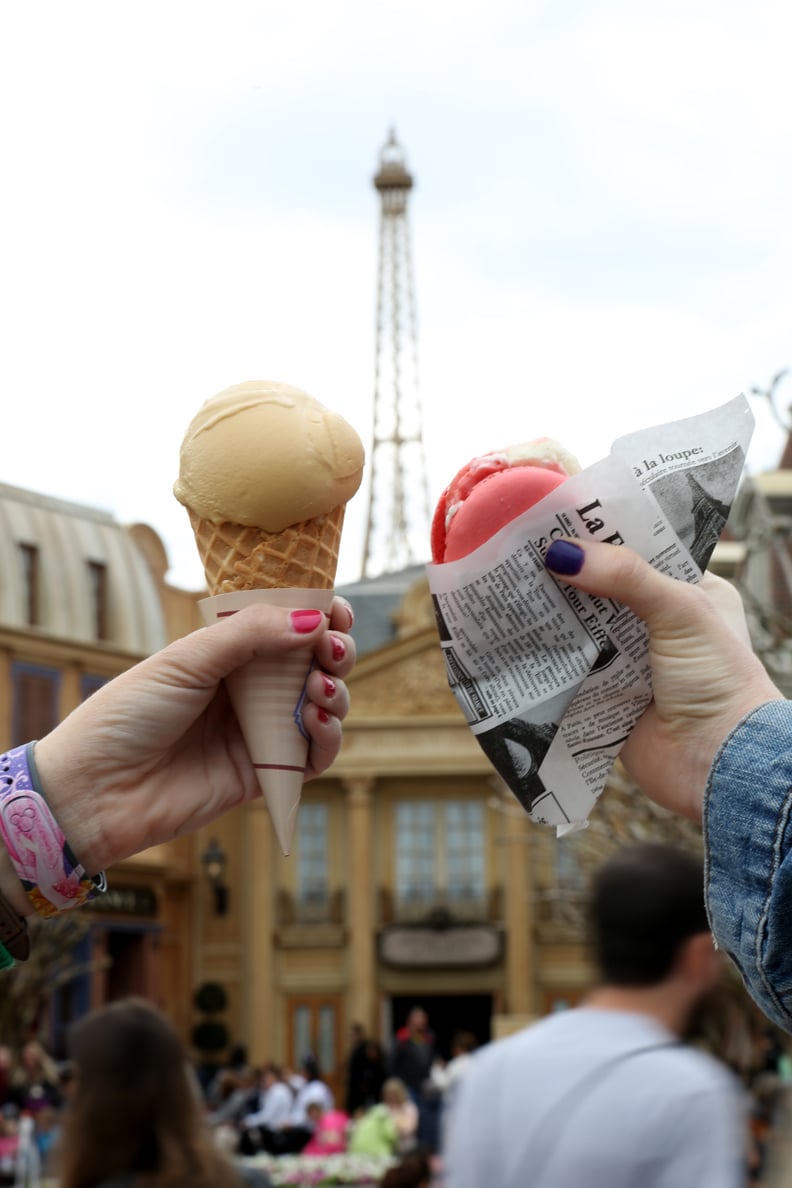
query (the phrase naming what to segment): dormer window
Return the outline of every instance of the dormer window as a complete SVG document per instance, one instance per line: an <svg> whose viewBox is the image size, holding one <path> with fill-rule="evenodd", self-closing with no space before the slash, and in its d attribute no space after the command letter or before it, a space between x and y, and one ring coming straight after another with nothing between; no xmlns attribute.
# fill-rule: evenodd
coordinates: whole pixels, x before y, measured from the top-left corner
<svg viewBox="0 0 792 1188"><path fill-rule="evenodd" d="M39 551L37 546L27 543L18 543L18 550L22 579L22 604L24 620L28 626L38 626L40 622L39 589Z"/></svg>
<svg viewBox="0 0 792 1188"><path fill-rule="evenodd" d="M89 561L87 565L88 571L92 619L94 634L98 640L108 639L107 587L107 569L104 563Z"/></svg>

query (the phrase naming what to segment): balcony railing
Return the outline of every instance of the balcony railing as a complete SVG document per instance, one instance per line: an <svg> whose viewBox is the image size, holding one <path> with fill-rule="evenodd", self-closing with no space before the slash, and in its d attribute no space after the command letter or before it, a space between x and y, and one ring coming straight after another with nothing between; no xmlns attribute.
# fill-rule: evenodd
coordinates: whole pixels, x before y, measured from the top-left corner
<svg viewBox="0 0 792 1188"><path fill-rule="evenodd" d="M446 889L437 887L421 889L409 897L398 897L391 888L379 887L376 894L377 928L394 924L420 923L442 915L460 923L477 923L502 924L504 915L503 889L497 885L482 891L472 888L462 888L450 895ZM345 888L337 888L324 895L301 899L285 889L278 892L276 907L276 926L280 928L326 925L341 927L347 925L347 892Z"/></svg>
<svg viewBox="0 0 792 1188"><path fill-rule="evenodd" d="M278 892L276 916L278 926L283 927L297 925L344 925L346 921L346 889L337 888L324 894L315 894L309 897L301 898L283 890Z"/></svg>
<svg viewBox="0 0 792 1188"><path fill-rule="evenodd" d="M391 888L379 887L378 892L378 922L381 927L396 924L417 923L442 915L461 923L497 923L503 920L503 902L502 889L497 886L484 891L474 888L461 888L451 893L446 889L437 887L416 888L410 895L398 895Z"/></svg>

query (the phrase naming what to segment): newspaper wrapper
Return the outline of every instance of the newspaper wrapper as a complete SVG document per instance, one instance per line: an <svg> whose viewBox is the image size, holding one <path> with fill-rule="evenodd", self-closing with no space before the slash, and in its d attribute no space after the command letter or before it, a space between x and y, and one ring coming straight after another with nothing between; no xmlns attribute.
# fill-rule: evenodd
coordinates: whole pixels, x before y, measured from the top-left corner
<svg viewBox="0 0 792 1188"><path fill-rule="evenodd" d="M741 396L709 412L621 437L613 444L609 457L575 475L464 559L426 567L450 686L481 748L533 821L554 826L559 835L584 827L621 748L652 698L646 624L620 603L586 594L548 573L543 558L551 541L561 535L628 545L666 575L690 582L699 581L730 513L754 425L747 400Z"/></svg>
<svg viewBox="0 0 792 1188"><path fill-rule="evenodd" d="M252 661L226 678L226 685L282 851L287 856L290 852L307 762L309 739L302 720L306 680L313 666L313 648L297 648L280 657ZM263 602L274 606L298 609L309 606L329 613L334 590L285 589L237 591L206 598L199 602L200 613L207 626L250 605Z"/></svg>

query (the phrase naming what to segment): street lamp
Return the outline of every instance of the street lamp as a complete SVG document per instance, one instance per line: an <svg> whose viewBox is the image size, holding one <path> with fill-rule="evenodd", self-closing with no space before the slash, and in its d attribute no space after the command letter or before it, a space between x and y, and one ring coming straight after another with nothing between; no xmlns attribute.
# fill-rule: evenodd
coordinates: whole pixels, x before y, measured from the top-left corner
<svg viewBox="0 0 792 1188"><path fill-rule="evenodd" d="M228 890L224 878L228 859L226 854L221 848L217 840L213 838L201 857L202 863L206 877L212 889L214 898L214 911L217 916L225 915L228 907Z"/></svg>

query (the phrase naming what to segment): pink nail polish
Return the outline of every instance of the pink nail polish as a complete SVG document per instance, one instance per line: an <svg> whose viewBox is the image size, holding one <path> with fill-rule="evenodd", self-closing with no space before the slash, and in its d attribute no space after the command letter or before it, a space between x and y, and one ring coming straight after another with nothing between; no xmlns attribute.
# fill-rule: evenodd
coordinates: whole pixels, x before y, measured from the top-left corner
<svg viewBox="0 0 792 1188"><path fill-rule="evenodd" d="M330 715L326 710L322 708L317 708L317 715L318 719L321 723L326 724L330 719Z"/></svg>
<svg viewBox="0 0 792 1188"><path fill-rule="evenodd" d="M291 622L295 631L302 634L306 634L315 630L325 618L322 611L311 609L309 610L295 610L290 613Z"/></svg>
<svg viewBox="0 0 792 1188"><path fill-rule="evenodd" d="M322 673L323 687L325 696L329 699L335 696L337 689L335 682L326 675Z"/></svg>
<svg viewBox="0 0 792 1188"><path fill-rule="evenodd" d="M340 661L345 657L346 651L346 647L344 643L335 636L331 637L332 656L335 661Z"/></svg>

